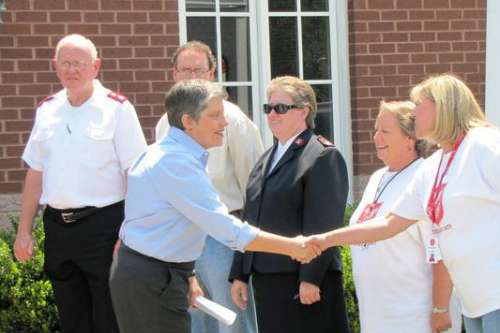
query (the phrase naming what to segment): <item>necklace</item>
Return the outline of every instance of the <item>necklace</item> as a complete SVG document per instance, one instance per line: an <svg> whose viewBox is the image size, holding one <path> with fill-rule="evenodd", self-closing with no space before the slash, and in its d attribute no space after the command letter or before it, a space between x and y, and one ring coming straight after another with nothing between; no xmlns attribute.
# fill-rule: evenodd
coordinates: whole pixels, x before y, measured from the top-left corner
<svg viewBox="0 0 500 333"><path fill-rule="evenodd" d="M367 220L372 219L376 216L383 202L377 202L384 191L388 186L400 173L406 169L415 162L419 158L416 158L399 170L382 186L382 181L384 177L382 176L380 180L376 190L374 199L371 203L366 205L366 206L359 217L357 223L361 223Z"/></svg>

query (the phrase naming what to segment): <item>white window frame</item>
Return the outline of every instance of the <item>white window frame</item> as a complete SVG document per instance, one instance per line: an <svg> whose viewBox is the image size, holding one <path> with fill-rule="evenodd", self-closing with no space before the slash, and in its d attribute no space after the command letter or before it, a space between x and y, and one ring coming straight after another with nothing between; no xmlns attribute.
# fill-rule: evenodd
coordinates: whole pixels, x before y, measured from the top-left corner
<svg viewBox="0 0 500 333"><path fill-rule="evenodd" d="M251 70L251 81L242 82L232 81L222 81L222 58L217 56L217 81L224 86L248 86L252 88L253 121L262 132L263 125L262 118L258 115L262 98L259 94L258 84L259 78L258 64L256 64L258 52L257 39L257 25L255 16L256 10L255 4L257 1L249 0L249 11L246 13L224 12L220 11L220 0L215 0L216 9L212 12L190 12L189 16L207 17L208 16L216 18L216 29L217 37L221 36L221 31L220 20L217 20L217 16L221 18L224 17L248 17L249 21L251 54L252 63ZM187 28L186 19L187 15L185 9L185 0L178 0L179 16L179 45L187 43ZM217 55L222 54L221 47L220 38L218 38L217 50L213 50Z"/></svg>
<svg viewBox="0 0 500 333"><path fill-rule="evenodd" d="M493 1L489 0L486 5L487 15L486 38L486 65L485 74L486 78L485 83L485 111L487 119L491 122L499 126L500 126L500 110L498 106L500 105L500 95L497 90L500 79L500 64L497 59L500 59L500 46L498 43L498 31L500 31L500 1L495 0Z"/></svg>
<svg viewBox="0 0 500 333"><path fill-rule="evenodd" d="M352 190L353 168L351 122L350 87L349 62L348 27L348 11L347 0L329 0L329 16L331 21L330 28L331 80L307 80L311 84L332 83L332 93L334 142L346 161L349 178L349 202L352 202ZM270 146L272 142L272 136L263 113L258 111L266 100L266 88L271 79L270 61L264 61L257 63L258 59L269 59L270 55L269 42L269 17L276 14L268 12L268 1L256 0L249 0L249 13L220 12L220 0L215 0L216 10L213 12L189 13L189 16L214 16L225 17L244 16L249 18L250 36L252 64L251 69L252 80L250 85L252 88L253 120L259 128L266 146ZM179 16L179 41L181 45L187 42L185 0L178 0ZM235 86L242 85L248 87L249 83L231 82L221 82L221 60L219 56L218 60L219 82L224 85ZM216 26L218 36L220 36L220 25L218 22ZM299 34L298 39L299 48L302 48L301 37ZM219 41L217 54L221 54L221 46ZM289 16L297 16L297 12L291 12ZM300 10L299 1L297 0L297 10ZM302 76L302 65L300 65L300 76ZM301 12L302 17L310 14ZM258 35L260 43L256 40Z"/></svg>

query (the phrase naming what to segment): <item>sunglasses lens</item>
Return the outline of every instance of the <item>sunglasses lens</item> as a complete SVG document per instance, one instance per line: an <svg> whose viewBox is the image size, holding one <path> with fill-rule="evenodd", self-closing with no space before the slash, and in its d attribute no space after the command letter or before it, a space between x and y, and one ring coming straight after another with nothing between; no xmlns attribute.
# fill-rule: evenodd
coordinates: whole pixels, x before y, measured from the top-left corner
<svg viewBox="0 0 500 333"><path fill-rule="evenodd" d="M265 114L268 114L272 112L273 109L277 114L283 114L287 113L290 108L288 105L282 104L270 105L272 104L265 104L263 105L264 109L263 110Z"/></svg>
<svg viewBox="0 0 500 333"><path fill-rule="evenodd" d="M275 111L277 112L275 113L281 114L285 114L288 110L288 109L287 105L283 104L278 104L274 106Z"/></svg>
<svg viewBox="0 0 500 333"><path fill-rule="evenodd" d="M269 114L272 110L273 109L272 106L268 104L264 104L263 106L263 110L265 114Z"/></svg>

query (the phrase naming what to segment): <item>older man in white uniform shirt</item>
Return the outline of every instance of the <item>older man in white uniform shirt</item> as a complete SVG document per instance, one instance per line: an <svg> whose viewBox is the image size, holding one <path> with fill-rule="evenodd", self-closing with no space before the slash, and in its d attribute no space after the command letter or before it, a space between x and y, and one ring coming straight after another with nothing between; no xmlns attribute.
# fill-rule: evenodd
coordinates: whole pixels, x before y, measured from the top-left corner
<svg viewBox="0 0 500 333"><path fill-rule="evenodd" d="M134 108L125 97L106 89L96 78L101 62L97 57L97 49L90 40L80 35L69 35L60 40L56 48L53 64L64 89L44 99L38 106L34 126L22 157L29 167L22 196L22 210L14 248L16 258L21 261L27 261L33 254L32 227L39 203L46 206L43 216L45 232L45 270L52 284L58 309L62 331L66 333L119 333L111 302L108 280L113 250L124 215L124 200L126 189L126 172L135 158L146 149L146 142Z"/></svg>
<svg viewBox="0 0 500 333"><path fill-rule="evenodd" d="M223 203L228 207L228 211L239 218L244 202L244 195L249 174L253 166L264 150L258 129L239 107L227 101L223 101L224 110L228 124L226 128L223 145L209 150L208 174ZM230 293L230 285L227 280L234 252L221 243L208 235L202 256L196 261L196 273L198 278L204 286L209 298L230 308L239 314L236 322L231 326L216 322L213 318L198 311L192 311L192 333L256 333L255 312L252 293L249 297L247 309L243 311L233 304ZM209 47L201 42L192 41L178 48L173 58L173 75L176 82L186 79L201 79L214 80L216 61ZM169 126L166 113L160 120L156 127L156 137L157 141L164 137L168 132Z"/></svg>

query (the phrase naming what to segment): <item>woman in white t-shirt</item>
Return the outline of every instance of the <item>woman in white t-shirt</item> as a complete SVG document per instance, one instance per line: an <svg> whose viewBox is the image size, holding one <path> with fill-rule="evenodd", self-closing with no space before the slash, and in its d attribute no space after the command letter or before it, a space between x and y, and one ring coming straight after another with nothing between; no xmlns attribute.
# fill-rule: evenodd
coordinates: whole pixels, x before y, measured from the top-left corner
<svg viewBox="0 0 500 333"><path fill-rule="evenodd" d="M450 303L447 295L440 293L432 294L433 285L438 288L444 283L450 283L446 269L441 261L432 266L426 259L425 244L431 233L426 221L422 221L410 227L393 238L375 243L351 246L353 276L358 300L362 333L430 333L447 329L452 326L448 333L461 331L461 317L457 299ZM382 160L386 166L374 172L366 187L361 200L350 221L351 226L387 214L411 180L429 146L426 141L415 139L414 121L410 115L416 104L408 102L381 102L375 125L374 141L378 158Z"/></svg>
<svg viewBox="0 0 500 333"><path fill-rule="evenodd" d="M417 105L414 111L417 137L427 139L440 145L441 149L422 162L411 182L386 217L372 223L364 223L315 236L309 241L325 248L342 244L352 244L367 243L392 237L406 229L419 220L427 220L432 227L432 237L428 245L430 259L436 260L443 259L461 301L467 333L500 333L500 132L486 123L481 109L469 88L459 79L450 74L429 78L412 89L411 98ZM448 294L452 291L450 286L437 291Z"/></svg>

